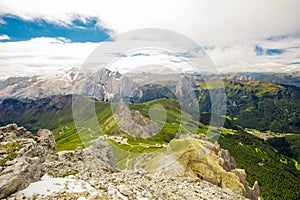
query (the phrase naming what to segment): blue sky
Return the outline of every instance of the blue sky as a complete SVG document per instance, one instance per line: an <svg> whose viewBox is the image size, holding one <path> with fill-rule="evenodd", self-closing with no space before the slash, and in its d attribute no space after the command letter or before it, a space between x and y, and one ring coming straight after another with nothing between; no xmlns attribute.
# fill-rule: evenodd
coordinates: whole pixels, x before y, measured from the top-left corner
<svg viewBox="0 0 300 200"><path fill-rule="evenodd" d="M52 22L47 21L43 19L25 20L17 16L11 15L2 15L0 18L1 22L0 27L0 35L6 35L10 38L5 40L0 41L1 42L6 42L23 41L28 40L39 37L52 37L57 38L61 37L66 39L72 42L99 42L104 41L109 38L109 34L110 30L103 28L98 25L98 19L94 17L86 18L83 20L79 18L75 18L68 24L60 24Z"/></svg>
<svg viewBox="0 0 300 200"><path fill-rule="evenodd" d="M262 47L257 45L255 48L256 55L259 56L267 55L268 56L280 55L284 53L286 51L283 49L265 49Z"/></svg>
<svg viewBox="0 0 300 200"><path fill-rule="evenodd" d="M206 52L221 72L241 71L284 72L296 71L300 69L300 11L300 0L228 0L224 1L216 0L166 0L162 1L158 0L146 1L135 0L127 1L113 0L107 1L87 0L83 1L59 0L26 0L22 1L14 0L0 0L0 77L16 75L29 75L43 73L53 73L81 65L92 51L103 41L112 35L143 28L157 28L170 30L186 36L205 48ZM151 57L137 53L135 57ZM114 52L110 55L122 55L122 52Z"/></svg>

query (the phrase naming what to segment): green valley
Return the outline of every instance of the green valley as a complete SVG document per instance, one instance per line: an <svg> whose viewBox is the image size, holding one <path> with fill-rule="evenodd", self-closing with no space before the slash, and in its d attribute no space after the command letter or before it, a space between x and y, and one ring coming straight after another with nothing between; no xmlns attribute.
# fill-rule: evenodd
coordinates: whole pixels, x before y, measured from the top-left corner
<svg viewBox="0 0 300 200"><path fill-rule="evenodd" d="M161 88L155 92L153 84L148 91L144 88L144 96L134 102L127 104L134 115L133 120L141 125L150 124L151 110L156 104L155 111L165 116L165 123L163 117L157 120L159 132L151 137L134 137L134 127L132 135L128 135L118 124L120 120L114 109L114 103L93 100L82 97L83 102L78 111L84 113L89 104L95 106L97 122L84 119L85 127L75 127L72 110L72 95L50 97L33 101L29 100L25 101L12 99L5 99L0 105L0 125L11 123L16 123L34 132L41 128L48 128L54 132L57 145L57 151L74 149L79 146L85 147L91 145L94 140L102 136L110 143L113 149L117 166L121 169L130 168L134 159L141 155L154 152L164 152L167 146L174 138L178 139L180 135L194 133L202 137L206 135L211 117L209 91L203 82L197 93L201 114L198 122L192 114L181 110L179 102L168 94L169 90ZM295 199L299 198L300 178L299 161L300 151L300 127L299 123L300 89L293 86L287 86L269 82L246 81L225 81L225 87L227 94L227 112L224 127L218 141L221 147L228 150L235 159L238 168L245 169L247 174L247 182L251 185L258 181L263 199ZM292 134L278 135L274 134L266 139L258 138L260 131L267 135L273 132ZM188 148L184 145L176 145L177 149ZM217 86L209 90L218 90ZM160 93L166 93L165 97ZM247 133L253 130L253 134ZM181 122L181 118L186 119Z"/></svg>

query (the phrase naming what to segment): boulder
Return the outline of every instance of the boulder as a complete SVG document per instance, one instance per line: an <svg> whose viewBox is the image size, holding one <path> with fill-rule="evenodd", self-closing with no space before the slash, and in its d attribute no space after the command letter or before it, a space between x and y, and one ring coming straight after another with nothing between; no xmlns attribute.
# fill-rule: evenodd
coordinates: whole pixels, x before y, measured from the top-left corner
<svg viewBox="0 0 300 200"><path fill-rule="evenodd" d="M121 193L126 196L131 196L133 193L130 187L124 184L122 184L117 187L120 192Z"/></svg>

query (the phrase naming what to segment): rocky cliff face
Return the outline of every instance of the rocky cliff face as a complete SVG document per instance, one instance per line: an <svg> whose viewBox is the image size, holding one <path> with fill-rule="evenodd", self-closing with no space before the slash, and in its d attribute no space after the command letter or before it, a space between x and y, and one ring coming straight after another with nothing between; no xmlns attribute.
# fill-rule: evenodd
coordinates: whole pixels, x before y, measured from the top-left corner
<svg viewBox="0 0 300 200"><path fill-rule="evenodd" d="M44 77L34 76L32 77L13 77L9 78L3 82L0 86L0 99L12 98L21 99L38 99L51 96L58 95L70 94L72 90L72 81L68 80L50 79Z"/></svg>
<svg viewBox="0 0 300 200"><path fill-rule="evenodd" d="M28 186L31 182L39 180L42 175L43 164L46 159L48 154L51 154L55 152L56 146L53 135L50 131L46 130L39 130L36 136L28 132L23 127L18 127L14 124L11 124L4 127L0 128L0 143L1 153L0 157L1 162L0 171L0 198L5 197L19 190L23 189Z"/></svg>
<svg viewBox="0 0 300 200"><path fill-rule="evenodd" d="M81 95L95 98L99 100L108 101L128 101L131 97L135 95L137 89L137 85L133 81L127 77L122 75L118 72L113 72L107 69L102 69L97 72L93 74L91 74L87 77L80 80L75 80L75 86L73 92L76 94L81 94Z"/></svg>
<svg viewBox="0 0 300 200"><path fill-rule="evenodd" d="M116 114L118 123L118 127L124 131L126 133L134 137L143 138L150 138L160 130L160 129L156 122L153 121L148 118L144 117L139 111L135 110L130 110L129 106L125 104L120 104L119 103L116 109Z"/></svg>
<svg viewBox="0 0 300 200"><path fill-rule="evenodd" d="M241 169L237 169L234 159L230 155L229 151L221 149L218 144L214 145L207 141L202 139L197 135L193 136L184 136L180 139L172 140L167 149L154 154L149 154L144 156L133 163L135 169L139 167L143 168L155 177L163 177L167 179L178 177L188 177L197 180L204 180L223 188L229 188L234 192L250 199L258 199L259 191L257 181L251 189L246 183L246 175L245 171Z"/></svg>
<svg viewBox="0 0 300 200"><path fill-rule="evenodd" d="M95 73L87 72L75 72L77 71L68 72L65 76L52 78L39 76L27 77L13 77L9 78L0 84L0 99L12 98L21 99L29 99L34 100L57 95L78 94L104 101L119 101L123 100L128 101L130 97L137 95L136 93L137 85L129 78L120 74L119 72L115 72L105 69L101 69Z"/></svg>

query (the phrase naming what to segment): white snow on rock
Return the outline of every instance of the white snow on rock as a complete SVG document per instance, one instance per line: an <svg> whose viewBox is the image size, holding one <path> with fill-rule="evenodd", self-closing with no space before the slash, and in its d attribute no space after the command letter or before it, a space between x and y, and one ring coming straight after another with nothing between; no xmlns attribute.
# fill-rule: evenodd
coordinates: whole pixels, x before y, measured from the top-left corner
<svg viewBox="0 0 300 200"><path fill-rule="evenodd" d="M70 176L65 178L54 178L50 176L46 173L41 179L40 181L34 182L30 184L27 188L18 192L18 194L22 194L27 197L31 197L34 195L42 195L46 196L55 193L59 192L65 189L67 191L65 192L75 193L79 193L87 191L91 197L92 196L99 194L98 193L90 184L82 180L76 180L74 176ZM86 199L83 197L79 198L82 199Z"/></svg>

